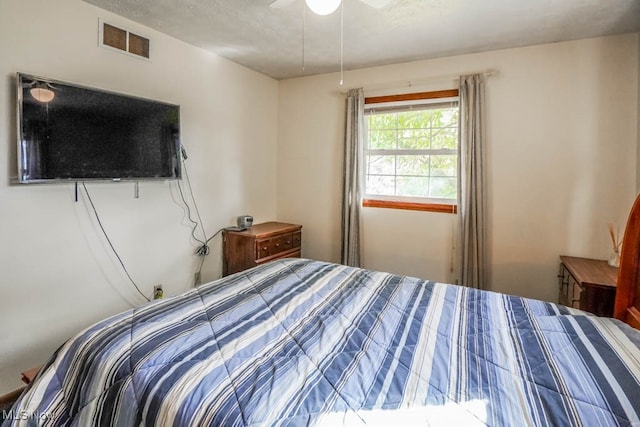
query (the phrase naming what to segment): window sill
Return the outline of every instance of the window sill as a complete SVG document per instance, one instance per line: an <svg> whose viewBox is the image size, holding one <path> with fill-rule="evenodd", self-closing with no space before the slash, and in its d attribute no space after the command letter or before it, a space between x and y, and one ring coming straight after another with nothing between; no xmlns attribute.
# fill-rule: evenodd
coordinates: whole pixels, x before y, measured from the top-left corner
<svg viewBox="0 0 640 427"><path fill-rule="evenodd" d="M433 212L455 214L457 213L457 205L447 204L424 203L406 202L384 200L368 199L363 199L362 203L362 207L383 208L407 210L412 210Z"/></svg>

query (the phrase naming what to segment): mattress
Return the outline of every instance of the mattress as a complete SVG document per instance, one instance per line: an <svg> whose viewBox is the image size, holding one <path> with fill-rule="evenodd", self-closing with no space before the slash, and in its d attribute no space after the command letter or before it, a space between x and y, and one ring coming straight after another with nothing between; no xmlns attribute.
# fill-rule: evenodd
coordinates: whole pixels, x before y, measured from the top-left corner
<svg viewBox="0 0 640 427"><path fill-rule="evenodd" d="M640 333L614 319L601 318L551 303L346 266L302 259L283 259L202 286L175 297L123 312L83 330L59 348L16 404L4 425L200 426L477 425L504 426L640 425Z"/></svg>

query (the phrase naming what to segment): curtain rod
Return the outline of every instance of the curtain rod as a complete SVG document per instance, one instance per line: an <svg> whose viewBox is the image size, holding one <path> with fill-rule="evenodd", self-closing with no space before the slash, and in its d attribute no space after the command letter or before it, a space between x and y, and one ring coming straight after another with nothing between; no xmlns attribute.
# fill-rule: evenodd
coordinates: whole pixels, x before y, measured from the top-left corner
<svg viewBox="0 0 640 427"><path fill-rule="evenodd" d="M447 75L435 76L413 80L404 80L392 82L382 83L375 85L366 86L362 87L364 91L372 91L383 90L400 89L408 87L417 86L435 81L453 79L458 79L458 77L479 74L488 77L493 76L498 74L498 70L490 69L480 72L465 73L457 75L451 74ZM358 88L356 87L343 90L339 93L346 94L352 89Z"/></svg>

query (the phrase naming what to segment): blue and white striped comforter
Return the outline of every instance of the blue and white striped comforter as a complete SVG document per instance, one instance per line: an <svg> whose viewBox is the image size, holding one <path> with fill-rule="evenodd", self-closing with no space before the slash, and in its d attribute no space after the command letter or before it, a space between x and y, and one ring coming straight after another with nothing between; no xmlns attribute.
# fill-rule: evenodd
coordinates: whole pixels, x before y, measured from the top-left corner
<svg viewBox="0 0 640 427"><path fill-rule="evenodd" d="M15 406L6 425L30 425L263 426L349 425L386 426L430 425L555 426L584 425L593 426L640 425L640 334L617 321L585 315L553 304L394 275L308 260L282 260L222 279L181 295L119 314L84 330L61 347Z"/></svg>

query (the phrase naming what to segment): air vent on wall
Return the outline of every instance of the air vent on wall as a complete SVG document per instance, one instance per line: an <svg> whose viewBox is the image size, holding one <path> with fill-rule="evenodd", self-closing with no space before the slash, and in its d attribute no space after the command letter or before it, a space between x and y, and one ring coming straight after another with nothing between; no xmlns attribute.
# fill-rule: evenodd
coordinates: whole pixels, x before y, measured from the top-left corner
<svg viewBox="0 0 640 427"><path fill-rule="evenodd" d="M124 29L119 28L100 20L99 42L100 46L111 48L143 58L149 59L150 55L150 43L149 39Z"/></svg>

